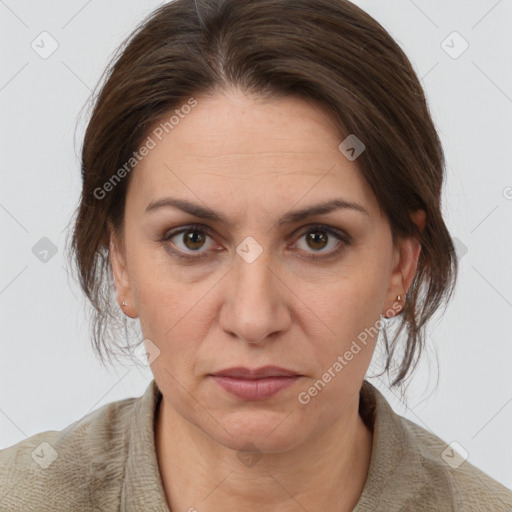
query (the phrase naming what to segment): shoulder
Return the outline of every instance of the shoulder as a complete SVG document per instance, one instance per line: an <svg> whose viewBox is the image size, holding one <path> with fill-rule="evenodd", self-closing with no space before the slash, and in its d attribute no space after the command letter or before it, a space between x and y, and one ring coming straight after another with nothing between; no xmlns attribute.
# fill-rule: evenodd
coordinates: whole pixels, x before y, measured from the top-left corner
<svg viewBox="0 0 512 512"><path fill-rule="evenodd" d="M369 509L424 512L438 510L453 512L512 511L512 491L469 462L464 448L456 443L449 444L433 433L395 412L382 393L368 381L364 381L361 392L360 413L366 424L372 427L373 431L372 457L367 480L357 512Z"/></svg>
<svg viewBox="0 0 512 512"><path fill-rule="evenodd" d="M465 512L478 512L482 510L505 511L512 511L512 491L469 462L467 458L468 454L463 447L456 443L447 443L439 437L406 418L400 417L404 426L410 433L415 443L415 448L425 473L429 478L430 484L424 489L424 493L431 493L430 487L438 487L441 498L449 497L454 504L454 510ZM419 495L419 501L427 497Z"/></svg>
<svg viewBox="0 0 512 512"><path fill-rule="evenodd" d="M124 461L126 457L130 420L136 398L129 398L107 404L94 411L60 431L47 431L36 434L14 445L0 451L0 510L8 510L14 512L47 511L97 511L118 510L120 483L123 477Z"/></svg>

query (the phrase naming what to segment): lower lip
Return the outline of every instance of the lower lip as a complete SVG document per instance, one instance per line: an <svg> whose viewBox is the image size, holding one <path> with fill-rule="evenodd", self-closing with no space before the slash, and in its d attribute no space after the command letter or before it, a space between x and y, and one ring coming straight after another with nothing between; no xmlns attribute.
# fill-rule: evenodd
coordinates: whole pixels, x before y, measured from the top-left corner
<svg viewBox="0 0 512 512"><path fill-rule="evenodd" d="M244 379L232 377L214 375L212 376L217 383L227 391L240 398L246 400L263 400L272 396L296 382L300 377L299 375L286 377L272 377L256 379Z"/></svg>

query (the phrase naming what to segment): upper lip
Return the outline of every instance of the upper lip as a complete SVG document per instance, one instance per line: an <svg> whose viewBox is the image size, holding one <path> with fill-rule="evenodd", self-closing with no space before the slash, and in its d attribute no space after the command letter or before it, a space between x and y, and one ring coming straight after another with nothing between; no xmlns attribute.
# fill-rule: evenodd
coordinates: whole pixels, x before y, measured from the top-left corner
<svg viewBox="0 0 512 512"><path fill-rule="evenodd" d="M244 367L233 367L216 372L212 375L219 376L224 376L247 379L253 379L269 377L283 377L298 376L299 374L294 371L275 366L266 366L258 368L252 369Z"/></svg>

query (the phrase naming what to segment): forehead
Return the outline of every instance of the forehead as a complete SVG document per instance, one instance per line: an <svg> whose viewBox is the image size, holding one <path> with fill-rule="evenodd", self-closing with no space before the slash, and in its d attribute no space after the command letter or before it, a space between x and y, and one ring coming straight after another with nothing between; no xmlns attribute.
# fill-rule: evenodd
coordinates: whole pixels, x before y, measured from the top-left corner
<svg viewBox="0 0 512 512"><path fill-rule="evenodd" d="M315 103L294 97L266 100L233 91L223 91L212 96L196 97L197 104L174 118L174 123L165 125L170 115L150 128L148 135L156 144L133 170L127 200L143 209L150 202L166 194L204 201L213 208L212 201L220 209L248 206L251 201L258 202L261 208L272 209L273 205L290 207L299 201L306 203L340 196L352 201L363 203L368 210L377 208L376 199L361 174L356 161L350 161L337 149L343 138L337 125L327 112Z"/></svg>

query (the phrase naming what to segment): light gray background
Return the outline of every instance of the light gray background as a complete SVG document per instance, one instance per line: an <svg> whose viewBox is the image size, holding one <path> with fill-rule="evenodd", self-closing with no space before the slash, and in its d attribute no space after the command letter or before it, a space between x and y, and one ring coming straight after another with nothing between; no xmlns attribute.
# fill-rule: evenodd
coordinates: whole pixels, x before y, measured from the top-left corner
<svg viewBox="0 0 512 512"><path fill-rule="evenodd" d="M87 1L81 0L51 2L0 0L1 67L0 72L0 144L1 164L0 219L1 232L0 273L1 354L0 365L0 447L6 447L44 430L60 430L102 404L143 393L152 376L149 369L131 364L106 372L92 354L81 295L67 275L63 252L68 220L78 200L80 187L79 154L84 123L80 122L73 140L79 113L117 46L144 16L162 2L146 0ZM469 453L469 461L512 489L512 369L512 240L512 70L512 0L391 0L360 0L355 2L378 20L403 47L422 80L447 156L447 182L444 194L444 211L448 226L458 242L461 271L457 292L445 315L430 329L430 347L411 384L406 405L387 389L384 380L370 379L386 396L396 411L449 442L456 441ZM49 32L59 45L52 55L44 60L30 46L43 30ZM56 245L58 253L43 264L31 250L42 237L47 237ZM449 35L456 30L470 46L458 59L450 56L462 49L463 40ZM436 351L439 359L439 383L436 389L437 372Z"/></svg>

